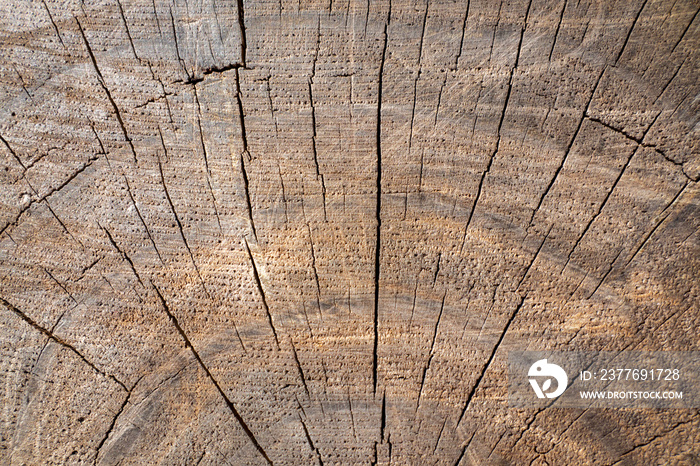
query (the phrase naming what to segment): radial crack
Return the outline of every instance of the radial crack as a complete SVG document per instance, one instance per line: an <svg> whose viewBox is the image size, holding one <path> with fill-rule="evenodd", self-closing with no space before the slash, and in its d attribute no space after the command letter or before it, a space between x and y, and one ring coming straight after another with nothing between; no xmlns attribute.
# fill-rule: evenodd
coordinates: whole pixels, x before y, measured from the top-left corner
<svg viewBox="0 0 700 466"><path fill-rule="evenodd" d="M57 343L73 352L84 362L95 371L101 375L112 380L123 388L127 392L129 391L124 383L119 380L114 376L106 373L98 368L83 355L74 347L64 340L56 336L51 330L47 329L40 325L23 312L0 296L0 303L10 311L14 313L32 327Z"/></svg>
<svg viewBox="0 0 700 466"><path fill-rule="evenodd" d="M79 30L93 66L96 72L98 78L98 82L105 92L110 103L113 108L116 117L125 139L129 146L135 162L136 164L138 162L135 149L131 139L129 136L120 111L109 90L102 74L99 68L94 54L85 34L80 22L76 16L75 20Z"/></svg>
<svg viewBox="0 0 700 466"><path fill-rule="evenodd" d="M190 247L184 234L184 229L170 196L165 180L160 157L157 155L158 164L161 181L166 199L176 222L181 238L190 257L194 268L204 291L207 296L211 299L211 296L206 287ZM166 147L163 145L164 151ZM162 134L161 136L161 143L162 141Z"/></svg>
<svg viewBox="0 0 700 466"><path fill-rule="evenodd" d="M567 160L576 139L581 129L583 122L586 118L588 110L599 85L601 79L606 69L605 65L599 74L585 107L579 120L577 127L564 152L564 155L552 178L538 201L537 205L533 210L528 225L532 224L535 215L541 207L544 199L548 194L553 186Z"/></svg>
<svg viewBox="0 0 700 466"><path fill-rule="evenodd" d="M585 227L567 256L567 260L562 270L563 271L569 263L574 252L583 238L586 234L595 220L598 218L608 201L612 193L615 189L637 151L636 148L629 157L616 178L613 184L606 194L597 211L587 223Z"/></svg>
<svg viewBox="0 0 700 466"><path fill-rule="evenodd" d="M246 31L244 17L244 4L243 0L237 0L237 9L238 23L240 31L241 37L241 57L242 65L246 67L246 54L247 50Z"/></svg>
<svg viewBox="0 0 700 466"><path fill-rule="evenodd" d="M311 109L312 125L312 145L314 161L317 179L319 179L321 183L321 188L323 200L324 221L327 221L326 200L326 188L324 175L320 173L317 149L317 133L316 112L313 95L312 86L314 81L316 70L316 65L320 49L320 15L318 21L318 27L316 51L313 62L312 72L308 84L309 97ZM275 124L277 128L277 123L275 119ZM268 88L269 86L269 79L268 81Z"/></svg>
<svg viewBox="0 0 700 466"><path fill-rule="evenodd" d="M434 326L433 335L430 348L428 361L424 367L421 380L418 398L415 412L417 413L420 403L423 392L424 385L427 373L430 367L432 360L434 356L434 347L436 340L437 333L441 318L443 313L445 301L446 291L443 295L440 310Z"/></svg>
<svg viewBox="0 0 700 466"><path fill-rule="evenodd" d="M384 40L378 77L377 114L376 119L377 123L376 134L376 170L377 174L376 181L376 234L374 268L374 292L373 327L373 358L372 363L373 393L376 395L378 381L377 376L378 324L379 289L380 269L381 237L381 203L382 193L381 132L381 117L382 95L383 75L386 57L387 45L388 41L387 34L387 29L389 24L391 13L389 12L388 18L384 26L383 35Z"/></svg>
<svg viewBox="0 0 700 466"><path fill-rule="evenodd" d="M700 9L698 9L686 27L676 43L674 45L669 55L672 55L675 51L678 46L683 39L698 15L699 12L700 14Z"/></svg>
<svg viewBox="0 0 700 466"><path fill-rule="evenodd" d="M660 114L660 112L646 129L640 138L636 139L617 129L617 131L638 144L635 149L629 157L621 170L596 213L587 224L583 232L576 242L573 248L569 253L566 262L562 271L564 270L570 261L573 253L580 242L596 218L600 215L608 200L627 168L639 149L639 147L650 147L643 144L644 139L654 123ZM657 150L665 158L669 160L665 155ZM612 126L608 128L615 130Z"/></svg>
<svg viewBox="0 0 700 466"><path fill-rule="evenodd" d="M54 29L59 40L59 41L63 47L63 48L67 50L67 48L62 38L58 28L48 7L45 1L46 0L42 0L42 2Z"/></svg>
<svg viewBox="0 0 700 466"><path fill-rule="evenodd" d="M432 453L435 455L445 427L447 420L447 416L444 420L440 430L437 437Z"/></svg>
<svg viewBox="0 0 700 466"><path fill-rule="evenodd" d="M160 253L157 247L150 231L135 200L133 195L126 175L123 175L126 185L128 194L134 208L140 220L146 231L148 237L162 265L164 265L164 262Z"/></svg>
<svg viewBox="0 0 700 466"><path fill-rule="evenodd" d="M215 195L212 187L211 180L212 177L208 161L208 156L204 139L202 126L201 123L201 108L196 87L197 86L193 86L194 94L197 110L197 123L200 141L202 148L203 156L205 164L207 184L211 195L212 196L214 211L220 231L222 231L222 228Z"/></svg>
<svg viewBox="0 0 700 466"><path fill-rule="evenodd" d="M314 248L314 244L312 235L311 230L307 222L307 229L309 236L310 244L310 248L312 263L312 268L316 285L317 303L319 311L319 315L322 317L321 303L320 300L321 295L320 282L316 265L316 260Z"/></svg>
<svg viewBox="0 0 700 466"><path fill-rule="evenodd" d="M380 439L383 444L386 440L385 436L385 432L387 419L386 408L386 392L384 391L382 395L382 404L380 420Z"/></svg>
<svg viewBox="0 0 700 466"><path fill-rule="evenodd" d="M238 68L236 68L236 100L239 116L239 122L241 129L241 137L243 146L243 150L240 156L241 169L244 185L244 189L247 209L252 232L256 242L257 242L258 238L253 216L253 211L249 187L249 180L245 163L245 156L250 160L250 155L248 147L244 113L242 101L242 95L240 85L240 76Z"/></svg>
<svg viewBox="0 0 700 466"><path fill-rule="evenodd" d="M632 262L658 229L670 215L670 210L677 202L689 184L687 181L662 212L653 228L649 230L649 231L635 249L629 260L625 264L625 268Z"/></svg>
<svg viewBox="0 0 700 466"><path fill-rule="evenodd" d="M567 0L564 0L563 3L556 29L554 36L554 39L548 55L548 62L551 62L553 51L555 47L563 18L565 9L566 8Z"/></svg>
<svg viewBox="0 0 700 466"><path fill-rule="evenodd" d="M130 267L132 272L135 276L143 288L145 289L146 287L137 271L136 270L133 262L129 256L120 248L116 242L108 229L98 224L100 227L106 234L111 244L116 250L122 258L124 260L128 263Z"/></svg>
<svg viewBox="0 0 700 466"><path fill-rule="evenodd" d="M23 206L13 220L8 223L0 229L0 236L11 226L16 226L22 215L35 203L44 201L57 192L61 190L66 186L91 165L99 156L93 156L77 170L73 173L57 187L49 189L46 194L38 198L31 199L28 203Z"/></svg>
<svg viewBox="0 0 700 466"><path fill-rule="evenodd" d="M521 299L518 305L509 317L503 330L500 335L498 340L494 346L488 359L482 368L482 369L467 397L464 407L458 420L457 425L459 425L463 419L465 414L469 408L474 395L480 384L484 376L493 360L495 355L511 325L524 303L527 297L527 293Z"/></svg>
<svg viewBox="0 0 700 466"><path fill-rule="evenodd" d="M251 263L254 278L257 289L260 295L263 307L264 308L269 325L273 333L276 346L278 351L280 350L280 346L277 332L274 326L273 321L266 298L263 286L260 279L256 263L254 259L248 244L247 239L244 238L244 242L249 259Z"/></svg>
<svg viewBox="0 0 700 466"><path fill-rule="evenodd" d="M312 440L307 427L301 416L302 415L298 415L301 424L307 441L313 453L315 453L320 466L325 466L321 456L319 451Z"/></svg>
<svg viewBox="0 0 700 466"><path fill-rule="evenodd" d="M426 26L429 7L429 0L427 0L422 24L422 31L419 45L418 70L414 80L413 93L413 101L410 125L410 130L408 144L408 152L410 155L412 144L415 113L417 96L417 85L422 72L422 62L423 48Z"/></svg>
<svg viewBox="0 0 700 466"><path fill-rule="evenodd" d="M610 263L610 267L603 276L592 292L588 295L587 299L590 299L597 292L600 287L605 281L611 272L613 271L615 263L620 256L623 250L624 249L620 249L620 250L615 257Z"/></svg>
<svg viewBox="0 0 700 466"><path fill-rule="evenodd" d="M433 278L433 287L435 286L440 270L441 261L441 257L442 257L441 253L438 253L438 255L436 267L435 272Z"/></svg>
<svg viewBox="0 0 700 466"><path fill-rule="evenodd" d="M187 82L191 82L193 78L188 71L184 61L180 55L179 46L173 13L172 12L172 7L169 8L169 13L171 21L171 25L174 42L177 57L178 61L182 67L185 74L187 78Z"/></svg>
<svg viewBox="0 0 700 466"><path fill-rule="evenodd" d="M454 66L454 70L456 70L458 65L459 59L462 57L464 39L466 28L469 13L470 5L470 0L467 0L466 3L465 13L464 15L462 27L459 52L455 59Z"/></svg>
<svg viewBox="0 0 700 466"><path fill-rule="evenodd" d="M617 63L621 57L627 45L633 31L642 12L648 0L644 0L634 19L634 20L627 34L624 42L614 62L615 66Z"/></svg>
<svg viewBox="0 0 700 466"><path fill-rule="evenodd" d="M680 427L691 423L695 421L695 419L690 419L690 420L678 422L669 429L664 432L655 435L648 440L642 443L637 445L620 455L620 459L616 461L613 465L617 465L623 462L624 458L637 450L645 447L657 440L664 437L668 434L674 431Z"/></svg>
<svg viewBox="0 0 700 466"><path fill-rule="evenodd" d="M17 162L23 169L23 171L27 171L27 168L21 159L10 145L6 139L0 135L0 140L10 153Z"/></svg>
<svg viewBox="0 0 700 466"><path fill-rule="evenodd" d="M238 411L207 367L194 347L175 316L171 311L165 299L157 287L151 283L160 301L162 308L169 318L175 328L184 341L186 347L190 350L200 366L222 397L228 407L250 440L269 465L273 464L265 451L258 442L255 436Z"/></svg>
<svg viewBox="0 0 700 466"><path fill-rule="evenodd" d="M496 133L497 139L495 147L489 158L486 169L482 172L476 195L465 226L462 243L460 249L460 253L462 252L468 232L469 227L478 203L482 190L485 178L490 171L494 159L500 148L501 136L501 130L508 107L511 95L514 73L518 66L520 56L522 47L523 38L527 23L532 0L529 1L525 16L525 19L521 28L515 61L513 66L510 71L506 95L503 106Z"/></svg>
<svg viewBox="0 0 700 466"><path fill-rule="evenodd" d="M94 464L97 464L97 460L99 456L101 450L103 446L111 434L115 426L118 419L127 405L135 387L135 386L130 390L128 390L127 394L123 402L120 406L118 410L113 417L107 430L105 434L100 441L96 448L95 459Z"/></svg>
<svg viewBox="0 0 700 466"><path fill-rule="evenodd" d="M316 143L317 139L317 131L316 114L312 89L313 75L308 84L309 98L310 99L312 123L312 145L314 162L317 179L320 179L323 199L324 221L327 221L326 202L326 189L324 175L320 173L318 158L317 145Z"/></svg>
<svg viewBox="0 0 700 466"><path fill-rule="evenodd" d="M44 267L41 267L44 272L65 292L77 306L78 302L68 290L63 283L62 283L48 270ZM53 327L52 330L53 332Z"/></svg>
<svg viewBox="0 0 700 466"><path fill-rule="evenodd" d="M122 7L121 0L116 0L120 14L122 20L125 27L126 32L131 48L133 54L136 59L140 61L140 59L136 51L126 18Z"/></svg>
<svg viewBox="0 0 700 466"><path fill-rule="evenodd" d="M656 99L652 104L654 107L658 101L663 96L682 68L686 62L688 57L685 57L681 63L676 69L671 77L660 91Z"/></svg>
<svg viewBox="0 0 700 466"><path fill-rule="evenodd" d="M291 345L293 358L296 364L297 369L305 391L310 400L311 398L310 392L307 385L306 378L298 357L297 351L292 338L290 336L290 343Z"/></svg>
<svg viewBox="0 0 700 466"><path fill-rule="evenodd" d="M438 95L438 99L436 108L434 118L433 126L436 127L437 125L437 120L439 115L440 107L442 103L442 97L444 88L446 84L448 72L446 70L443 77L443 81L440 88Z"/></svg>
<svg viewBox="0 0 700 466"><path fill-rule="evenodd" d="M540 253L553 227L551 225L545 236L541 242L535 254L530 262L517 286L516 290L520 289L521 284L522 285Z"/></svg>
<svg viewBox="0 0 700 466"><path fill-rule="evenodd" d="M460 450L460 454L452 466L459 466L462 460L476 433L475 429L470 438L464 445Z"/></svg>

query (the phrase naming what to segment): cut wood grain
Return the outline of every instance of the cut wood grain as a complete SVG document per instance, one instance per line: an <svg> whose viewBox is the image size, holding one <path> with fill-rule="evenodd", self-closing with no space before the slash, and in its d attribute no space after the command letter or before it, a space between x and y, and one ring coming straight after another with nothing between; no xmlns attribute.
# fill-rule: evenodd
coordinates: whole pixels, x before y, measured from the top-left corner
<svg viewBox="0 0 700 466"><path fill-rule="evenodd" d="M25 464L697 464L700 426L698 411L509 408L506 363L512 350L698 350L697 326L700 313L700 80L700 3L695 0L576 1L564 0L301 1L215 0L211 2L0 0L0 398L0 464Z"/></svg>

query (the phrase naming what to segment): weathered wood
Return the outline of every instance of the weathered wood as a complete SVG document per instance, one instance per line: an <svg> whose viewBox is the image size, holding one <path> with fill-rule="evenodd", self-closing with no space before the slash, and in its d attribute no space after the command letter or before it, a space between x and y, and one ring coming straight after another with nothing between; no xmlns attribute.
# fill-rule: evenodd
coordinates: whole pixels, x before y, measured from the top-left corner
<svg viewBox="0 0 700 466"><path fill-rule="evenodd" d="M698 411L517 409L507 407L507 355L512 349L697 350L700 303L700 93L700 3L694 0L574 1L561 0L381 2L213 1L209 2L2 0L0 4L0 161L0 307L1 369L0 463L9 464L696 464L700 432Z"/></svg>

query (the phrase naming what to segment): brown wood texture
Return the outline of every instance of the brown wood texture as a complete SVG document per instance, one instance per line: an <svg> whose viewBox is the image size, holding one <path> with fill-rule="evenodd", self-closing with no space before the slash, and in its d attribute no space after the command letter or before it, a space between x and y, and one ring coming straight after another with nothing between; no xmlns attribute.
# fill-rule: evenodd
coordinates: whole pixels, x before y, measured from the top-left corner
<svg viewBox="0 0 700 466"><path fill-rule="evenodd" d="M326 464L699 464L700 416L694 410L530 409L508 407L506 364L510 350L697 350L700 307L700 3L696 0L530 0L324 1L0 0L0 464Z"/></svg>

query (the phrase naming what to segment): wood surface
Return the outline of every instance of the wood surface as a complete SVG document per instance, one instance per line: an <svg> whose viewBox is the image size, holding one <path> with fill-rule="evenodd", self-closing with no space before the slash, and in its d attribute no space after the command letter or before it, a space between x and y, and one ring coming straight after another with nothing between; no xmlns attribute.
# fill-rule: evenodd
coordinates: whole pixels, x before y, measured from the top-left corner
<svg viewBox="0 0 700 466"><path fill-rule="evenodd" d="M430 0L424 1L151 0L0 0L0 464L61 464L137 465L486 464L700 464L700 416L697 410L533 409L508 407L507 360L514 350L699 350L700 291L700 3L696 0Z"/></svg>

